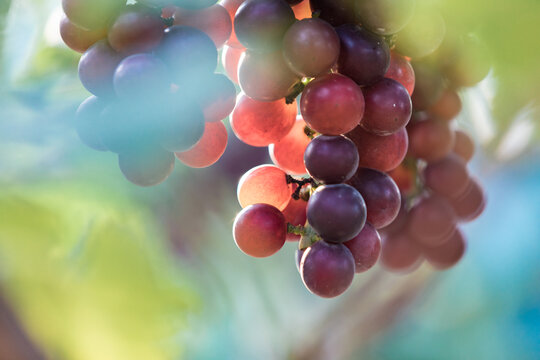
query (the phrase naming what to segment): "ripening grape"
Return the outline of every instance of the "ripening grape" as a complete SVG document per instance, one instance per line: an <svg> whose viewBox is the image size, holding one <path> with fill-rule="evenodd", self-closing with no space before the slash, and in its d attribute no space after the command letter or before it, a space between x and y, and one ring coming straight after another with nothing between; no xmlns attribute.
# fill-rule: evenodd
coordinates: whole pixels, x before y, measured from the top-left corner
<svg viewBox="0 0 540 360"><path fill-rule="evenodd" d="M127 152L123 152L119 154L118 159L120 168L125 177L134 184L145 187L157 185L165 180L170 175L174 168L174 164L175 158L173 154L158 148L144 148L134 148Z"/></svg>
<svg viewBox="0 0 540 360"><path fill-rule="evenodd" d="M284 210L291 199L292 191L292 185L287 183L285 172L277 167L272 165L260 165L250 170L243 175L238 184L237 195L240 205L244 208L250 205L260 203L268 204L274 206L280 210Z"/></svg>
<svg viewBox="0 0 540 360"><path fill-rule="evenodd" d="M297 111L296 101L291 104L286 104L285 100L279 100L271 102L265 102L254 100L242 93L238 96L236 105L230 117L231 127L238 138L247 144L254 146L267 146L280 140L287 135L294 125Z"/></svg>
<svg viewBox="0 0 540 360"><path fill-rule="evenodd" d="M456 216L448 201L443 198L432 195L423 198L410 209L408 225L408 234L412 239L422 245L432 247L440 245L449 239L456 229Z"/></svg>
<svg viewBox="0 0 540 360"><path fill-rule="evenodd" d="M351 24L347 24L335 28L341 40L341 49L338 62L338 69L340 73L349 77L359 85L369 85L381 79L388 69L390 61L390 50L383 38L376 35L359 26Z"/></svg>
<svg viewBox="0 0 540 360"><path fill-rule="evenodd" d="M295 21L294 13L288 4L282 0L246 0L238 9L235 15L234 24L236 35L240 43L248 49L263 52L270 52L280 48L284 34L287 30Z"/></svg>
<svg viewBox="0 0 540 360"><path fill-rule="evenodd" d="M354 23L358 23L354 10L354 0L309 0L312 12L319 13L319 17L334 26L338 26L343 24Z"/></svg>
<svg viewBox="0 0 540 360"><path fill-rule="evenodd" d="M444 90L444 80L440 72L430 64L419 62L412 63L415 75L415 88L411 98L413 106L416 111L426 110L432 106L441 96Z"/></svg>
<svg viewBox="0 0 540 360"><path fill-rule="evenodd" d="M191 149L184 152L179 152L175 153L176 157L184 164L193 168L202 168L210 166L219 160L225 151L227 144L228 136L226 126L221 122L209 122L205 124L205 129L201 139Z"/></svg>
<svg viewBox="0 0 540 360"><path fill-rule="evenodd" d="M86 30L74 24L64 15L63 16L60 25L60 34L66 45L77 52L84 53L91 46L98 41L106 37L107 35L107 29L103 28L95 30Z"/></svg>
<svg viewBox="0 0 540 360"><path fill-rule="evenodd" d="M350 179L354 174L358 167L359 155L355 144L349 139L343 136L332 136L320 135L311 141L307 147L304 154L304 161L307 171L314 179L327 184L335 184L344 182Z"/></svg>
<svg viewBox="0 0 540 360"><path fill-rule="evenodd" d="M253 51L247 50L241 58L238 67L238 77L240 86L243 92L248 96L256 100L263 101L274 101L285 97L292 91L295 84L300 79L287 65L280 50L270 53L257 53Z"/></svg>
<svg viewBox="0 0 540 360"><path fill-rule="evenodd" d="M487 47L479 38L471 36L466 36L459 45L461 45L454 53L453 61L449 62L444 68L444 72L454 87L459 87L463 86L468 87L475 85L487 76L490 70L490 65L491 61Z"/></svg>
<svg viewBox="0 0 540 360"><path fill-rule="evenodd" d="M97 96L106 97L111 97L114 93L113 82L113 78L116 68L122 59L122 57L109 46L106 40L100 40L85 52L80 59L78 69L79 77L82 84L88 91Z"/></svg>
<svg viewBox="0 0 540 360"><path fill-rule="evenodd" d="M243 48L237 48L225 45L222 51L222 63L228 76L234 83L238 84L238 66L242 55L246 50Z"/></svg>
<svg viewBox="0 0 540 360"><path fill-rule="evenodd" d="M438 270L445 270L457 264L464 254L466 249L466 242L461 231L458 228L451 237L446 242L439 246L435 247L423 247L422 252L427 261L435 268Z"/></svg>
<svg viewBox="0 0 540 360"><path fill-rule="evenodd" d="M420 251L417 245L413 243L405 231L385 236L382 241L380 261L382 265L390 271L399 272L408 272L416 268L416 267L420 262L422 258Z"/></svg>
<svg viewBox="0 0 540 360"><path fill-rule="evenodd" d="M407 129L409 136L409 151L412 156L431 162L437 161L443 158L451 152L454 141L454 133L450 128L448 123L434 120L427 120L410 124Z"/></svg>
<svg viewBox="0 0 540 360"><path fill-rule="evenodd" d="M336 74L329 74L317 78L308 84L302 94L300 105L300 109L305 122L314 130L325 135L338 135L343 134L352 130L357 126L362 118L364 111L364 101L362 92L358 86L350 79L342 75Z"/></svg>
<svg viewBox="0 0 540 360"><path fill-rule="evenodd" d="M174 25L190 26L198 29L206 33L211 38L218 49L221 48L230 37L232 32L232 21L226 9L222 5L217 4L200 10L192 10L177 8L173 15L174 19Z"/></svg>
<svg viewBox="0 0 540 360"><path fill-rule="evenodd" d="M469 188L470 179L466 164L461 158L454 154L450 154L437 162L430 163L426 166L423 172L424 184L433 191L440 195L453 198L460 197Z"/></svg>
<svg viewBox="0 0 540 360"><path fill-rule="evenodd" d="M446 25L442 16L435 9L417 9L407 25L397 34L396 51L403 55L416 59L423 57L432 53L440 46L446 33Z"/></svg>
<svg viewBox="0 0 540 360"><path fill-rule="evenodd" d="M410 96L412 95L415 87L415 75L414 70L412 66L408 60L403 56L399 54L394 51L391 51L390 63L387 71L384 76L391 79L395 80L402 84L406 89Z"/></svg>
<svg viewBox="0 0 540 360"><path fill-rule="evenodd" d="M393 134L386 136L379 136L368 132L364 130L359 126L346 135L357 145L359 156L359 166L374 169L385 172L395 169L403 160L407 154L408 144L408 139L407 130L403 128Z"/></svg>
<svg viewBox="0 0 540 360"><path fill-rule="evenodd" d="M106 28L109 23L126 4L126 0L62 0L62 5L64 12L72 23L84 29L91 30Z"/></svg>
<svg viewBox="0 0 540 360"><path fill-rule="evenodd" d="M287 31L283 40L283 52L285 60L291 69L300 75L308 77L314 77L321 74L326 73L334 66L338 59L340 47L340 40L336 32L332 26L325 21L315 18L308 18L295 23Z"/></svg>
<svg viewBox="0 0 540 360"><path fill-rule="evenodd" d="M453 119L461 112L462 106L461 100L458 94L455 90L451 89L445 89L442 94L434 105L429 108L429 112L437 118L442 120L449 121Z"/></svg>
<svg viewBox="0 0 540 360"><path fill-rule="evenodd" d="M322 297L329 298L337 296L341 294L351 285L355 272L355 264L354 259L350 251L343 244L331 244L324 241L318 241L305 251L301 259L300 268L302 279L307 289L311 292Z"/></svg>
<svg viewBox="0 0 540 360"><path fill-rule="evenodd" d="M150 54L136 54L123 59L116 68L113 79L114 88L117 95L122 98L134 100L140 100L162 96L169 91L171 85L169 73L168 69L162 61Z"/></svg>
<svg viewBox="0 0 540 360"><path fill-rule="evenodd" d="M100 124L99 120L101 112L103 111L108 104L107 101L92 95L82 102L78 108L76 114L75 128L79 137L84 144L93 149L106 152L107 148L102 142L100 134Z"/></svg>
<svg viewBox="0 0 540 360"><path fill-rule="evenodd" d="M304 164L304 153L311 140L305 133L305 123L301 116L297 116L296 122L288 134L280 140L274 144L269 145L269 151L272 161L278 166L286 172L293 175L302 175L308 173Z"/></svg>
<svg viewBox="0 0 540 360"><path fill-rule="evenodd" d="M356 14L364 27L380 35L389 35L394 34L403 29L412 18L415 6L415 0L357 0L355 6Z"/></svg>
<svg viewBox="0 0 540 360"><path fill-rule="evenodd" d="M254 204L244 208L236 217L233 227L233 234L235 242L239 249L249 256L258 257L267 257L273 255L283 247L287 232L287 226L283 215L276 207L266 204Z"/></svg>
<svg viewBox="0 0 540 360"><path fill-rule="evenodd" d="M233 83L225 75L219 74L212 74L207 77L205 86L199 97L198 102L203 111L204 117L206 122L219 122L229 116L236 104L236 89Z"/></svg>
<svg viewBox="0 0 540 360"><path fill-rule="evenodd" d="M476 180L472 179L467 190L458 198L448 200L457 216L459 221L466 222L472 221L480 216L484 210L486 205L486 200L484 192L480 184Z"/></svg>
<svg viewBox="0 0 540 360"><path fill-rule="evenodd" d="M343 243L351 252L355 261L355 272L358 273L365 272L374 266L378 259L381 251L381 239L376 229L370 224L366 222L365 226L357 236L350 240Z"/></svg>
<svg viewBox="0 0 540 360"><path fill-rule="evenodd" d="M360 232L364 226L366 219L366 206L362 197L358 191L349 185L342 184L319 186L309 199L307 210L307 218L309 223L322 238L326 241L340 243L350 240Z"/></svg>
<svg viewBox="0 0 540 360"><path fill-rule="evenodd" d="M119 15L109 29L108 40L112 48L121 53L126 54L131 54L147 52L155 48L160 42L163 37L163 29L164 25L159 14L148 10L127 8L124 12Z"/></svg>
<svg viewBox="0 0 540 360"><path fill-rule="evenodd" d="M397 216L399 212L401 204L401 198L399 189L391 177L384 173L373 169L364 168L360 168L348 183L359 191L365 201L367 210L367 221L377 229L382 228L392 223Z"/></svg>
<svg viewBox="0 0 540 360"><path fill-rule="evenodd" d="M453 152L460 157L466 162L469 162L472 158L474 154L475 150L474 142L472 141L471 137L461 130L457 130L454 132L455 136Z"/></svg>
<svg viewBox="0 0 540 360"><path fill-rule="evenodd" d="M412 103L407 91L400 83L392 79L384 78L375 83L362 89L364 97L365 105L364 115L360 124L365 130L378 135L389 135L404 127L409 122L412 112Z"/></svg>

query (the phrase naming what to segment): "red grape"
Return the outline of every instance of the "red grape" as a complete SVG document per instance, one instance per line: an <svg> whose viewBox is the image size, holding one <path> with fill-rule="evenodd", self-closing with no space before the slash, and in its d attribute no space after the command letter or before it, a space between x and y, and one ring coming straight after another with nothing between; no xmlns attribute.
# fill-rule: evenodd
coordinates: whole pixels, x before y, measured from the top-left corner
<svg viewBox="0 0 540 360"><path fill-rule="evenodd" d="M394 181L398 187L401 193L406 194L410 193L415 188L416 182L416 174L415 169L409 168L403 163L396 168L388 172L388 174Z"/></svg>
<svg viewBox="0 0 540 360"><path fill-rule="evenodd" d="M461 158L454 154L450 154L439 161L428 164L423 171L424 185L440 195L453 198L461 196L468 188L470 179L466 164Z"/></svg>
<svg viewBox="0 0 540 360"><path fill-rule="evenodd" d="M217 48L221 48L230 37L232 32L232 21L227 10L221 5L217 4L200 10L177 9L174 14L174 25L181 25L194 27L208 34Z"/></svg>
<svg viewBox="0 0 540 360"><path fill-rule="evenodd" d="M118 157L119 165L122 172L128 180L137 185L146 187L156 185L162 182L170 175L174 168L174 161L175 159L173 154L160 149L138 148L126 152L120 153Z"/></svg>
<svg viewBox="0 0 540 360"><path fill-rule="evenodd" d="M225 69L228 76L234 83L238 84L238 66L242 55L246 50L243 48L237 48L225 45L222 51L222 64Z"/></svg>
<svg viewBox="0 0 540 360"><path fill-rule="evenodd" d="M237 137L247 144L254 146L267 146L280 140L287 135L292 128L295 122L297 108L296 101L292 104L286 104L285 100L280 100L272 102L263 102L255 100L242 93L238 96L236 106L232 113L230 118L231 126Z"/></svg>
<svg viewBox="0 0 540 360"><path fill-rule="evenodd" d="M406 233L402 232L393 234L383 238L381 250L381 262L384 267L391 271L398 272L408 272L416 268L417 264L421 261L422 257L417 245L413 243Z"/></svg>
<svg viewBox="0 0 540 360"><path fill-rule="evenodd" d="M101 40L87 50L80 59L78 69L79 77L81 82L86 89L93 94L98 96L109 97L114 94L113 82L113 78L116 68L122 59L122 57L109 46L106 40Z"/></svg>
<svg viewBox="0 0 540 360"><path fill-rule="evenodd" d="M481 215L485 208L486 204L486 200L484 192L480 184L476 180L472 179L469 184L468 188L463 195L455 199L448 199L457 216L459 221L466 222L472 221Z"/></svg>
<svg viewBox="0 0 540 360"><path fill-rule="evenodd" d="M276 143L269 146L269 152L273 162L287 173L299 175L306 174L307 172L304 162L304 153L311 140L305 133L304 130L306 125L301 116L298 116L294 125L288 134Z"/></svg>
<svg viewBox="0 0 540 360"><path fill-rule="evenodd" d="M161 96L169 91L171 84L169 78L169 71L165 64L160 60L152 55L142 53L129 56L121 61L115 71L113 81L116 94L120 97L133 100L146 100L153 97Z"/></svg>
<svg viewBox="0 0 540 360"><path fill-rule="evenodd" d="M449 89L445 89L442 94L434 105L430 107L429 112L433 115L439 119L449 121L453 119L461 112L462 106L461 100L459 96L455 90Z"/></svg>
<svg viewBox="0 0 540 360"><path fill-rule="evenodd" d="M160 16L156 13L151 11L138 9L136 10L128 9L118 16L109 29L108 39L112 48L119 52L126 54L132 54L146 52L155 48L160 42L163 37L163 31L164 25Z"/></svg>
<svg viewBox="0 0 540 360"><path fill-rule="evenodd" d="M452 208L445 198L434 196L428 196L423 198L411 208L408 224L408 234L415 241L422 245L432 247L440 245L447 241L456 229L456 217Z"/></svg>
<svg viewBox="0 0 540 360"><path fill-rule="evenodd" d="M465 162L469 162L472 158L474 154L475 150L474 142L472 141L471 137L461 130L457 130L453 133L455 134L455 138L453 152L457 155L461 157Z"/></svg>
<svg viewBox="0 0 540 360"><path fill-rule="evenodd" d="M291 199L288 205L283 211L283 213L287 222L294 226L305 226L307 219L307 202L302 199L294 200L296 199ZM291 234L287 234L287 241L297 241L302 237L299 235Z"/></svg>
<svg viewBox="0 0 540 360"><path fill-rule="evenodd" d="M226 148L228 136L226 126L221 122L205 123L205 129L202 137L193 148L184 152L179 152L175 153L176 157L183 163L188 166L195 168L202 168L210 166L219 160Z"/></svg>
<svg viewBox="0 0 540 360"><path fill-rule="evenodd" d="M234 18L237 11L239 7L245 0L221 0L220 3L228 12L231 19L232 27L232 32L229 40L225 43L229 46L236 48L244 48L244 46L238 41L234 27Z"/></svg>
<svg viewBox="0 0 540 360"><path fill-rule="evenodd" d="M204 113L205 121L210 122L218 122L226 118L234 109L236 102L236 89L234 85L225 75L219 74L212 74L208 79L208 83L201 95L199 102Z"/></svg>
<svg viewBox="0 0 540 360"><path fill-rule="evenodd" d="M466 249L466 243L462 233L458 228L451 237L446 242L439 246L435 247L426 247L422 248L423 255L432 266L439 270L445 270L457 264L464 254Z"/></svg>
<svg viewBox="0 0 540 360"><path fill-rule="evenodd" d="M415 88L411 98L413 106L416 111L426 110L432 106L441 96L444 90L444 80L441 73L431 64L423 62L414 62L412 64L415 75Z"/></svg>
<svg viewBox="0 0 540 360"><path fill-rule="evenodd" d="M350 251L343 244L331 244L324 241L318 241L309 248L305 250L300 263L300 270L303 282L309 291L321 297L329 298L337 296L341 294L351 285L355 272L355 264L354 259Z"/></svg>
<svg viewBox="0 0 540 360"><path fill-rule="evenodd" d="M400 83L406 88L409 95L412 95L415 87L415 75L413 67L407 59L401 55L393 51L391 52L390 63L389 67L384 77L392 79L397 81Z"/></svg>
<svg viewBox="0 0 540 360"><path fill-rule="evenodd" d="M277 167L272 165L261 165L250 170L243 175L238 184L237 196L239 202L242 207L246 207L253 204L262 203L274 206L280 210L284 210L291 199L292 191L292 185L287 183L285 172Z"/></svg>
<svg viewBox="0 0 540 360"><path fill-rule="evenodd" d="M282 213L273 206L266 204L254 204L243 209L236 217L233 227L233 234L237 247L246 254L253 257L267 257L273 255L284 246L287 230L285 219Z"/></svg>
<svg viewBox="0 0 540 360"><path fill-rule="evenodd" d="M351 252L355 260L355 272L358 273L365 272L374 266L378 259L381 251L381 239L376 229L370 224L366 223L363 229L357 236L350 240L343 243Z"/></svg>
<svg viewBox="0 0 540 360"><path fill-rule="evenodd" d="M409 150L411 155L418 158L423 159L429 162L434 162L443 158L451 152L454 141L454 134L447 123L445 122L433 120L427 120L413 123L408 126L409 142Z"/></svg>
<svg viewBox="0 0 540 360"><path fill-rule="evenodd" d="M68 47L78 52L83 53L91 46L98 41L106 37L107 35L107 29L103 28L95 30L86 30L74 24L64 15L63 16L60 25L60 35Z"/></svg>
<svg viewBox="0 0 540 360"><path fill-rule="evenodd" d="M336 74L329 74L315 79L307 85L302 95L301 100L300 107L303 118L312 129L325 135L338 135L343 134L352 130L359 124L364 112L364 101L362 92L358 86L350 79L342 75Z"/></svg>

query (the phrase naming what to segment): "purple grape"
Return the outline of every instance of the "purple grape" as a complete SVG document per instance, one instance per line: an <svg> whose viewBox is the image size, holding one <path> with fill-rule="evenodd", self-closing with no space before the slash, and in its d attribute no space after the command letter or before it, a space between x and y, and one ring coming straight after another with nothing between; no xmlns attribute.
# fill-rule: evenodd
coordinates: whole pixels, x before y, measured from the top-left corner
<svg viewBox="0 0 540 360"><path fill-rule="evenodd" d="M97 96L106 97L110 97L114 95L113 78L115 70L122 59L120 55L109 46L106 40L101 40L88 49L82 56L79 61L78 70L80 80L83 85L88 91Z"/></svg>
<svg viewBox="0 0 540 360"><path fill-rule="evenodd" d="M160 97L170 89L170 76L166 65L159 59L149 54L135 54L124 59L118 66L114 75L114 87L118 96L127 99L148 99L148 97Z"/></svg>
<svg viewBox="0 0 540 360"><path fill-rule="evenodd" d="M378 135L384 136L392 134L405 127L411 118L412 110L412 105L410 97L405 87L395 80L384 78L375 83L362 89L365 102L365 112L360 124L365 130Z"/></svg>
<svg viewBox="0 0 540 360"><path fill-rule="evenodd" d="M383 38L353 24L346 24L335 28L340 38L341 48L338 64L338 69L340 73L349 77L355 81L358 85L370 85L383 77L389 67L390 61L390 50Z"/></svg>
<svg viewBox="0 0 540 360"><path fill-rule="evenodd" d="M307 170L314 179L329 184L341 183L346 181L352 177L358 168L359 156L356 146L351 140L343 136L331 136L321 135L312 140L308 145L304 154L304 162Z"/></svg>
<svg viewBox="0 0 540 360"><path fill-rule="evenodd" d="M354 23L358 23L354 10L354 6L355 0L310 0L310 4L311 8L314 13L319 13L319 18L328 22L335 27L343 24Z"/></svg>
<svg viewBox="0 0 540 360"><path fill-rule="evenodd" d="M355 261L350 251L343 244L333 244L322 241L318 241L305 251L302 258L300 266L302 279L307 289L311 292L319 296L327 298L335 297L341 294L351 285L355 272Z"/></svg>
<svg viewBox="0 0 540 360"><path fill-rule="evenodd" d="M358 191L349 185L343 184L337 184L333 185L326 185L318 187L309 200L307 208L307 218L309 223L325 241L340 243L351 239L357 235L362 229L366 221L366 206L364 200Z"/></svg>
<svg viewBox="0 0 540 360"><path fill-rule="evenodd" d="M356 173L349 182L355 189L359 191L365 201L367 209L367 221L377 229L382 228L392 223L397 216L401 206L401 196L398 187L391 177L385 173L373 169L363 168L359 168Z"/></svg>
<svg viewBox="0 0 540 360"><path fill-rule="evenodd" d="M355 272L358 273L364 272L374 266L380 256L381 248L381 239L379 234L375 228L370 224L366 223L363 229L357 236L343 244L350 250L355 260Z"/></svg>

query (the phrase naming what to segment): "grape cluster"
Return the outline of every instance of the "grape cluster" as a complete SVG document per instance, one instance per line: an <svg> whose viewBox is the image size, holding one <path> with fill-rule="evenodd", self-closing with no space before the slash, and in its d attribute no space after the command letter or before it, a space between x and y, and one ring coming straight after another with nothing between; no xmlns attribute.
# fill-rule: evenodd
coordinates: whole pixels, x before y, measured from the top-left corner
<svg viewBox="0 0 540 360"><path fill-rule="evenodd" d="M383 264L390 270L403 271L426 259L440 270L456 263L463 253L465 242L455 223L471 220L480 214L484 205L483 193L478 183L470 177L465 165L472 155L472 141L464 132L450 128L450 122L461 110L458 88L475 84L486 75L485 67L478 66L472 71L469 60L482 64L464 50L464 43L447 34L444 19L436 10L415 4L413 0L324 0L296 1L274 0L225 1L224 5L234 17L234 36L237 40L224 54L227 71L242 89L230 119L232 129L239 139L252 146L267 146L274 164L255 167L243 175L238 184L237 197L243 209L234 220L233 233L236 244L246 254L256 257L267 257L279 251L286 241L299 241L296 262L304 284L310 292L323 297L334 297L343 293L351 284L355 275L373 267L381 255Z"/></svg>
<svg viewBox="0 0 540 360"><path fill-rule="evenodd" d="M63 0L64 17L60 25L60 33L65 43L72 49L82 53L78 67L80 81L92 95L81 104L77 112L76 129L82 141L93 149L117 153L121 170L127 179L140 186L156 185L166 179L174 168L176 158L189 167L208 167L222 156L227 144L227 130L222 120L228 117L236 102L236 87L226 75L215 73L218 60L218 51L231 36L232 22L228 11L214 0L139 0L133 4L126 4L126 0Z"/></svg>

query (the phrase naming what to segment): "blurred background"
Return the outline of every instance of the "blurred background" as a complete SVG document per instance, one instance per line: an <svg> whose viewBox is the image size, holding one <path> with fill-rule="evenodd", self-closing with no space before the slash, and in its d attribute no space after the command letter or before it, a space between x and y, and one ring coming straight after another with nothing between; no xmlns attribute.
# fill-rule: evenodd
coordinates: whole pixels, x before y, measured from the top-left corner
<svg viewBox="0 0 540 360"><path fill-rule="evenodd" d="M76 108L88 94L77 79L78 54L64 46L57 31L61 13L59 0L0 0L0 329L0 360L54 359L52 360L295 359L540 359L540 90L540 43L535 35L540 17L540 3L534 0L496 1L434 0L443 10L449 24L474 29L484 40L493 62L491 74L477 86L461 93L465 107L458 123L473 135L478 149L471 170L485 186L489 205L481 218L463 228L470 242L464 259L452 270L437 274L426 264L408 276L391 274L378 266L356 279L346 294L330 301L313 296L303 286L294 263L295 244L288 244L276 255L267 259L251 259L239 251L232 240L231 225L238 210L235 187L240 175L252 166L269 161L266 150L246 147L232 136L224 159L208 169L190 169L178 163L173 174L164 184L151 188L139 188L123 178L114 155L88 149L78 139L72 124Z"/></svg>

